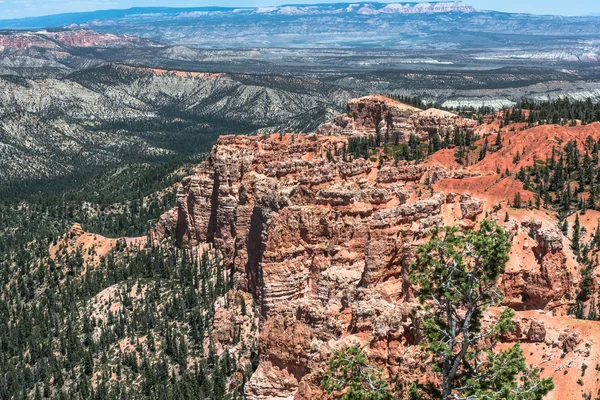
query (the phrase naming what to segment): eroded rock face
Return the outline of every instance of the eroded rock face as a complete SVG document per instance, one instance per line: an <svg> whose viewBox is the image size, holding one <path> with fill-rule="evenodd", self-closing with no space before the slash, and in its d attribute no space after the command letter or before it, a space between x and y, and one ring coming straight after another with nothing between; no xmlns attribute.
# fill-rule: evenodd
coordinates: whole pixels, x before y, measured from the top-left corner
<svg viewBox="0 0 600 400"><path fill-rule="evenodd" d="M460 200L460 206L463 219L475 220L483 211L482 201L479 199L471 197L472 196L466 193L461 195Z"/></svg>
<svg viewBox="0 0 600 400"><path fill-rule="evenodd" d="M155 227L155 231L158 236L162 238L169 237L169 238L174 237L177 228L178 216L178 208L174 208L163 214L159 219Z"/></svg>
<svg viewBox="0 0 600 400"><path fill-rule="evenodd" d="M539 228L535 227L535 239L537 243L536 250L541 257L547 256L547 254L560 252L563 248L562 238L563 238L561 233L556 226L540 226Z"/></svg>
<svg viewBox="0 0 600 400"><path fill-rule="evenodd" d="M175 235L181 247L206 242L214 243L233 267L235 288L254 295L261 314L259 345L261 363L244 390L248 399L308 399L322 396L319 385L326 362L333 352L354 344L361 345L373 363L383 369L385 377L411 381L423 376L427 368L419 346L418 317L421 307L414 299L408 277L408 269L414 258L414 249L425 241L432 228L457 220L468 229L475 229L485 212L500 212L485 201L458 190L446 193L432 191L425 181L433 173L457 176L460 171L448 172L438 166L383 163L360 159L343 161L340 155L348 139L343 136L291 135L274 134L269 136L223 136L195 175L185 179L179 190ZM534 224L532 230L510 219L504 224L514 241L530 230L535 231L536 243L525 250L534 264L527 270L510 270L502 277L502 289L514 308L543 307L564 295L570 284L562 264L565 256L552 228L546 224ZM522 324L517 339L540 342L545 340L545 326L528 320ZM171 226L165 216L164 227ZM220 316L225 327L226 316Z"/></svg>
<svg viewBox="0 0 600 400"><path fill-rule="evenodd" d="M427 139L434 134L443 135L449 130L457 126L468 128L476 127L476 122L451 113L433 109L424 111L418 108L407 105L379 95L372 95L352 100L348 102L346 114L337 116L332 121L322 125L317 129L317 133L324 135L363 136L378 136L383 140L395 143L408 141L410 135L415 135L423 139Z"/></svg>
<svg viewBox="0 0 600 400"><path fill-rule="evenodd" d="M539 220L525 220L520 228L512 219L505 226L514 238L516 236L523 241L523 251L531 255L526 262L521 262L520 268L507 271L503 277L501 285L508 305L518 310L533 309L540 309L559 306L564 299L565 294L571 290L573 283L573 278L566 265L567 258L563 250L562 235L556 226L545 223Z"/></svg>
<svg viewBox="0 0 600 400"><path fill-rule="evenodd" d="M314 393L320 379L317 375L331 352L353 341L370 345L372 356L383 365L395 366L391 373L407 366L398 360L416 343L417 337L407 269L415 247L423 241L430 229L443 223L442 208L446 200L444 193L423 192L419 197L413 184L420 181L428 167L403 164L398 166L374 164L362 159L344 162L339 159L327 161L326 155L342 148L347 138L285 135L274 134L268 137L222 137L196 175L185 179L178 193L176 238L182 246L213 241L233 265L235 286L254 295L263 316L260 338L261 365L246 389L247 398L288 398L299 391Z"/></svg>
<svg viewBox="0 0 600 400"><path fill-rule="evenodd" d="M535 320L531 322L529 329L527 333L527 339L532 342L544 342L546 335L546 330L544 324L541 322Z"/></svg>
<svg viewBox="0 0 600 400"><path fill-rule="evenodd" d="M560 343L561 341L561 346L564 353L569 353L575 350L575 348L583 341L579 332L573 332L569 334L563 332L559 338Z"/></svg>
<svg viewBox="0 0 600 400"><path fill-rule="evenodd" d="M83 235L85 233L79 223L75 223L72 227L69 233L69 238L72 239L77 239Z"/></svg>

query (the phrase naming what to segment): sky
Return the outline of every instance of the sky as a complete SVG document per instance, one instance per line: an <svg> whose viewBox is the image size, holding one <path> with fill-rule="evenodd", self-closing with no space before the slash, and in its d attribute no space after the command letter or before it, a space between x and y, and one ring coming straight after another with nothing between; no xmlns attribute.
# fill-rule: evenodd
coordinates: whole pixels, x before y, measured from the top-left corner
<svg viewBox="0 0 600 400"><path fill-rule="evenodd" d="M89 11L116 8L126 8L144 6L197 7L204 6L264 6L297 3L352 2L352 0L220 0L0 0L0 19L18 18L63 13L68 12ZM493 10L509 12L521 12L539 14L576 15L600 14L600 0L465 0L465 2L478 9ZM379 2L390 2L392 1L379 0Z"/></svg>

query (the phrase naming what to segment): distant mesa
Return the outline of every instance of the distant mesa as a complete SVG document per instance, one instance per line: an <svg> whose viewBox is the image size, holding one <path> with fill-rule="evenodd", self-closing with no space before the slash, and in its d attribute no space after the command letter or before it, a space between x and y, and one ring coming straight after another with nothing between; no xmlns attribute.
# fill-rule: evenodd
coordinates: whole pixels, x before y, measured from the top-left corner
<svg viewBox="0 0 600 400"><path fill-rule="evenodd" d="M429 13L443 13L456 12L467 13L476 11L474 8L463 2L444 1L446 2L428 2L424 3L410 2L402 2L385 4L374 2L351 4L337 3L317 5L287 5L272 7L240 8L232 9L221 9L213 11L214 14L222 14L231 12L240 13L269 14L292 15L337 14L346 13L353 13L366 15L385 14L406 14Z"/></svg>
<svg viewBox="0 0 600 400"><path fill-rule="evenodd" d="M182 8L160 7L139 7L127 9L100 10L90 12L70 13L15 19L0 19L0 29L32 29L50 26L57 27L95 26L99 24L116 24L124 20L147 20L150 15L155 18L164 17L177 19L195 17L235 17L239 15L283 16L322 15L345 15L349 14L362 15L409 14L454 13L470 13L478 11L464 2L443 1L422 3L414 2L382 3L372 2L351 4L345 3L334 3L313 5L307 4L297 5L291 4L279 6L241 7L236 8L220 7L196 7Z"/></svg>
<svg viewBox="0 0 600 400"><path fill-rule="evenodd" d="M62 47L82 48L101 47L127 47L150 46L158 46L152 42L138 37L126 36L120 36L108 33L103 34L87 29L78 29L74 30L48 31L44 30L32 32L17 31L0 33L0 51L11 49L24 49L35 48L58 49Z"/></svg>

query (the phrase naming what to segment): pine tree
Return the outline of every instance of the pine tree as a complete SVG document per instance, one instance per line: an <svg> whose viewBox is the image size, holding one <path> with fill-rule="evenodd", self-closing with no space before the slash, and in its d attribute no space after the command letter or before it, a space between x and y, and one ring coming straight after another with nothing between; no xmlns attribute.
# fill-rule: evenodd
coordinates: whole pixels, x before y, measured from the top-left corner
<svg viewBox="0 0 600 400"><path fill-rule="evenodd" d="M521 159L520 153L518 151L513 158L513 164L515 164L515 165L519 163Z"/></svg>
<svg viewBox="0 0 600 400"><path fill-rule="evenodd" d="M502 147L502 145L501 132L499 131L496 137L496 139L495 146L499 149L503 148Z"/></svg>
<svg viewBox="0 0 600 400"><path fill-rule="evenodd" d="M580 252L580 225L579 216L580 215L576 214L575 224L574 222L572 237L571 242L572 242L571 247L574 253L579 256Z"/></svg>
<svg viewBox="0 0 600 400"><path fill-rule="evenodd" d="M247 315L247 311L246 302L244 296L242 296L244 295L240 296L240 307L242 316L246 316Z"/></svg>
<svg viewBox="0 0 600 400"><path fill-rule="evenodd" d="M34 396L34 400L42 400L42 396L38 385L36 385L35 390Z"/></svg>
<svg viewBox="0 0 600 400"><path fill-rule="evenodd" d="M561 232L565 235L569 234L568 233L569 227L568 221L565 219L561 225Z"/></svg>
<svg viewBox="0 0 600 400"><path fill-rule="evenodd" d="M85 352L84 361L84 372L87 376L91 376L93 372L94 364L94 362L91 353L88 351Z"/></svg>
<svg viewBox="0 0 600 400"><path fill-rule="evenodd" d="M353 346L345 350L336 352L330 359L326 370L321 381L321 385L328 394L336 394L335 398L342 400L353 400L357 399L366 400L392 400L392 395L388 383L381 379L381 372L369 364L366 356L359 347Z"/></svg>
<svg viewBox="0 0 600 400"><path fill-rule="evenodd" d="M484 140L484 142L481 149L480 148L479 161L482 161L485 157L487 153L488 145L488 140L487 135Z"/></svg>
<svg viewBox="0 0 600 400"><path fill-rule="evenodd" d="M572 306L568 311L569 314L574 316L577 319L585 319L584 309L584 305L582 301L579 299L577 299L575 305Z"/></svg>
<svg viewBox="0 0 600 400"><path fill-rule="evenodd" d="M521 197L520 192L516 192L513 201L513 205L512 203L513 208L521 208L522 204L521 203Z"/></svg>
<svg viewBox="0 0 600 400"><path fill-rule="evenodd" d="M587 208L594 210L596 209L596 201L597 203L596 196L596 186L592 184L590 188L588 200L587 204Z"/></svg>
<svg viewBox="0 0 600 400"><path fill-rule="evenodd" d="M590 320L594 321L598 320L598 318L596 306L595 302L591 301L589 309L587 319Z"/></svg>
<svg viewBox="0 0 600 400"><path fill-rule="evenodd" d="M335 162L335 160L329 148L326 153L326 155L327 161L331 163Z"/></svg>
<svg viewBox="0 0 600 400"><path fill-rule="evenodd" d="M410 268L410 282L418 287L418 299L426 307L423 322L424 348L431 356L439 375L436 379L440 386L433 383L411 385L409 399L428 399L481 398L495 392L494 398L508 398L518 400L540 399L554 387L552 379L540 379L539 370L530 368L526 365L522 350L518 344L511 348L494 353L492 349L502 333L512 331L514 311L506 307L492 327L483 327L482 320L484 313L489 307L499 305L502 301L497 285L497 280L504 270L511 242L507 233L498 226L484 219L479 230L460 234L457 227L449 227L434 231L430 241L417 249L416 261Z"/></svg>

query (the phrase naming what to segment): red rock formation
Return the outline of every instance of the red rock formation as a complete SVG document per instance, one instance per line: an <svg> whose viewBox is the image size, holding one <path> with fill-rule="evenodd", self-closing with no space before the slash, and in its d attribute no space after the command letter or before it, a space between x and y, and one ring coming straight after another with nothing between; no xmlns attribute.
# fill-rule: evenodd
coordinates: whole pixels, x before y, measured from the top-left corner
<svg viewBox="0 0 600 400"><path fill-rule="evenodd" d="M444 135L447 130L458 126L472 129L476 126L476 122L445 111L430 109L425 111L379 95L372 95L349 101L347 108L347 114L336 116L333 121L322 125L317 129L317 133L324 135L364 136L370 135L379 136L382 140L387 138L391 142L406 142L412 133L425 140L433 134Z"/></svg>
<svg viewBox="0 0 600 400"><path fill-rule="evenodd" d="M196 175L186 178L178 193L179 204L176 237L181 245L195 245L206 241L216 243L234 267L236 287L254 294L262 313L260 335L261 363L246 389L247 398L310 398L319 392L318 384L324 363L332 351L352 343L363 345L373 361L384 368L388 377L418 378L425 371L419 363L418 333L413 319L418 306L412 299L407 273L415 247L423 241L432 227L456 220L473 227L483 216L485 211L499 219L503 214L499 207L459 190L447 195L426 189L424 176L433 172L450 175L449 171L437 166L384 163L380 166L365 160L342 161L340 156L330 162L325 155L343 147L345 137L330 137L275 134L267 137L222 136ZM523 250L533 262L532 270L514 272L509 269L502 280L508 304L518 309L541 308L560 299L570 287L569 277L562 268L564 257L561 239L550 226L534 225L538 242ZM516 239L530 231L529 227L514 223L508 228ZM523 335L541 341L543 328L533 324Z"/></svg>
<svg viewBox="0 0 600 400"><path fill-rule="evenodd" d="M567 266L567 258L563 250L563 237L560 231L554 226L549 226L541 221L525 220L522 229L517 229L517 244L513 246L513 257L503 278L501 284L506 304L516 309L536 309L553 308L561 305L565 295L573 289L573 274ZM533 232L534 238L529 237ZM524 245L519 248L520 242Z"/></svg>
<svg viewBox="0 0 600 400"><path fill-rule="evenodd" d="M13 32L0 34L0 51L15 49L20 49L20 50L33 48L58 49L62 46L86 48L87 47L116 47L146 45L152 44L151 42L135 37L126 37L109 34L102 34L89 30L78 29L80 30L68 30L52 32L40 31L42 32Z"/></svg>
<svg viewBox="0 0 600 400"><path fill-rule="evenodd" d="M260 309L260 365L244 389L247 399L310 399L323 396L319 384L326 361L334 351L356 343L362 347L372 362L383 369L384 377L409 382L423 377L429 371L420 349L416 320L420 307L413 299L407 273L416 247L424 242L433 227L452 223L471 230L484 218L504 221L507 192L512 196L513 179L497 177L496 170L449 168L433 162L416 165L386 161L375 163L362 159L343 161L340 156L330 156L345 146L347 136L293 135L274 134L269 136L222 136L196 174L185 179L179 190L175 236L181 246L193 246L206 242L214 242L234 269L235 288L253 295ZM519 311L516 330L506 341L524 341L524 347L538 349L527 357L534 362L543 362L539 357L554 357L562 353L576 353L583 346L571 329L561 338L553 318L570 320L548 314L564 314L577 283L577 267L553 218L539 210L510 210L510 219L502 223L513 241L510 259L499 286L505 297L505 304ZM391 107L401 107L376 97L350 103L348 122L372 129L383 121L386 130ZM161 219L160 228L166 232L172 230L174 212ZM424 118L447 118L430 110ZM586 388L597 390L592 380Z"/></svg>

